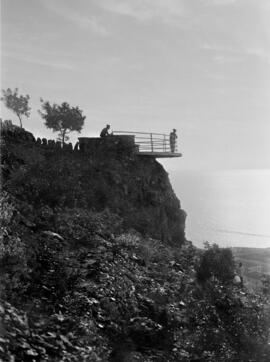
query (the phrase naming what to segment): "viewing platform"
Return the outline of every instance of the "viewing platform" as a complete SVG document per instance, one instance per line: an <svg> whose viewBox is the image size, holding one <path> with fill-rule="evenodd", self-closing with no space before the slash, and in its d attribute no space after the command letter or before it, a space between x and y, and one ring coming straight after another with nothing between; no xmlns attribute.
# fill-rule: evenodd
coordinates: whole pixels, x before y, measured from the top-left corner
<svg viewBox="0 0 270 362"><path fill-rule="evenodd" d="M124 131L115 131L113 136L128 136L132 137L137 155L141 156L145 156L157 158L165 158L182 157L182 154L178 152L177 147L177 142L175 143L175 147L174 152L171 151L170 142L170 136L165 134L157 133L134 132Z"/></svg>
<svg viewBox="0 0 270 362"><path fill-rule="evenodd" d="M165 134L156 133L134 132L117 131L112 134L105 137L79 137L79 146L80 150L93 154L104 148L109 152L120 151L121 147L125 145L132 153L139 156L157 158L169 158L182 157L182 154L177 151L177 143L175 143L174 152L172 152L170 144L170 136Z"/></svg>

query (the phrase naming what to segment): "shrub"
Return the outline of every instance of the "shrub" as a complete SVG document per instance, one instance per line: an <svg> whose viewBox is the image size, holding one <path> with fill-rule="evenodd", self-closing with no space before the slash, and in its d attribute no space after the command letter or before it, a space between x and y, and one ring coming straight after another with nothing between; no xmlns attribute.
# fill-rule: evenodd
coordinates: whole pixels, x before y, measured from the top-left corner
<svg viewBox="0 0 270 362"><path fill-rule="evenodd" d="M234 275L235 265L233 255L231 249L227 248L221 248L216 244L211 245L207 242L205 245L205 250L201 257L197 271L197 280L203 282L212 277L217 279L223 283L227 283L232 281Z"/></svg>

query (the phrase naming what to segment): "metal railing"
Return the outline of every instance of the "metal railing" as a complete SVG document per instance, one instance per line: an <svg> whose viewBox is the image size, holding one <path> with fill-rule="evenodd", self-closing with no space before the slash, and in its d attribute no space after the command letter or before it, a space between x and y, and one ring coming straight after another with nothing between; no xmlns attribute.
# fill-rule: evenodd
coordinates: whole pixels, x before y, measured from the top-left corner
<svg viewBox="0 0 270 362"><path fill-rule="evenodd" d="M124 131L114 131L113 134L116 135L127 135L134 136L135 140L135 144L138 148L139 153L140 152L156 152L171 153L172 151L170 145L170 136L165 134L157 133L134 132ZM176 154L177 150L177 142L175 142L175 147L174 151Z"/></svg>

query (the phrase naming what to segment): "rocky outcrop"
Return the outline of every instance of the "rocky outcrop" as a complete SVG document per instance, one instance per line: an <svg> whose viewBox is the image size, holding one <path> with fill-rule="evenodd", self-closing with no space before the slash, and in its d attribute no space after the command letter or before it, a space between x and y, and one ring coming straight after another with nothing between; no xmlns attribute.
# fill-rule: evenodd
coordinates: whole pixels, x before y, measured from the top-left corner
<svg viewBox="0 0 270 362"><path fill-rule="evenodd" d="M4 362L17 361L89 361L93 362L156 361L165 362L216 361L269 361L269 298L249 294L244 288L229 283L221 284L222 278L211 278L199 283L198 274L201 255L187 240L183 246L185 214L174 194L165 171L154 159L139 158L134 151L134 145L122 138L95 139L89 147L79 149L39 139L21 129L11 126L3 130L1 145L3 188L0 198L0 360ZM217 268L214 257L210 262Z"/></svg>
<svg viewBox="0 0 270 362"><path fill-rule="evenodd" d="M11 190L18 197L26 200L38 208L45 204L52 208L63 207L78 207L98 211L108 209L123 218L123 229L133 228L144 235L148 235L168 243L183 243L185 239L185 214L170 184L168 175L162 166L154 159L136 155L132 142L124 137L109 137L103 140L97 139L95 145L89 149L81 149L66 147L62 148L50 141L35 139L30 133L13 126L12 129L2 129L2 165L4 180L4 189Z"/></svg>

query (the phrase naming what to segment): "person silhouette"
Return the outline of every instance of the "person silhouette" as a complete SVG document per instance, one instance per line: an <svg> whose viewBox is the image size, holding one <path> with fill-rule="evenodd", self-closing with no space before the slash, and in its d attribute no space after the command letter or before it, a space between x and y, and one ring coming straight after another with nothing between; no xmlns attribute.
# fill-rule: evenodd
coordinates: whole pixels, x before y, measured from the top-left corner
<svg viewBox="0 0 270 362"><path fill-rule="evenodd" d="M177 138L178 138L176 133L176 129L172 129L174 130L170 133L170 144L171 152L174 153L175 151L176 142Z"/></svg>
<svg viewBox="0 0 270 362"><path fill-rule="evenodd" d="M110 135L109 132L110 126L108 123L105 128L103 128L100 134L100 137L105 137Z"/></svg>

